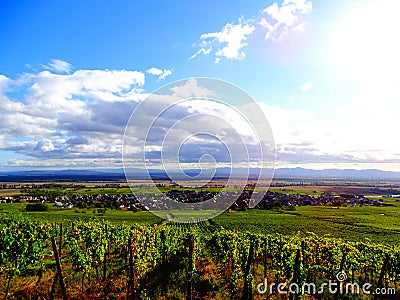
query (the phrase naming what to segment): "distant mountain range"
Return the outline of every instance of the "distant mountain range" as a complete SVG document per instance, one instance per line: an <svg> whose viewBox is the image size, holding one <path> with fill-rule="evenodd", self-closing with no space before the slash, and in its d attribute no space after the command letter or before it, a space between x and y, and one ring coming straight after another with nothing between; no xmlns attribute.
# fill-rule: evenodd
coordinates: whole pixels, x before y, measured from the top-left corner
<svg viewBox="0 0 400 300"><path fill-rule="evenodd" d="M125 175L123 169L105 169L83 170L27 170L4 172L0 172L0 182L21 181L45 181L49 180L60 181L96 181L125 180ZM345 169L333 169L315 170L303 168L280 168L275 170L274 179L336 179L346 179L377 180L383 179L400 181L400 172L385 171L374 169L365 170ZM148 179L147 171L142 169L129 169L130 178L139 179ZM149 170L150 175L153 179L164 180L169 178L164 170ZM213 179L225 179L229 177L230 172L229 168L218 168ZM194 169L184 171L188 175L194 177L199 174L199 170ZM256 178L259 173L259 169L250 169L249 178ZM247 169L240 169L240 174L247 175ZM177 174L177 173L171 170L171 174Z"/></svg>
<svg viewBox="0 0 400 300"><path fill-rule="evenodd" d="M360 170L352 169L331 169L317 170L301 168L281 168L275 170L275 178L287 177L308 178L327 178L332 179L336 178L341 179L387 179L400 180L400 172L386 171L375 169Z"/></svg>

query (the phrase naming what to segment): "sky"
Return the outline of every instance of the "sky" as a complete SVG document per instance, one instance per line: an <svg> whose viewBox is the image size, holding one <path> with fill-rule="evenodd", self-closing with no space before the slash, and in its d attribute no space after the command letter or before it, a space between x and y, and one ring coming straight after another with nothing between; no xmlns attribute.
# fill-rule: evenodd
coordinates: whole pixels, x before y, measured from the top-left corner
<svg viewBox="0 0 400 300"><path fill-rule="evenodd" d="M210 77L230 82L250 95L264 112L272 131L275 143L276 167L282 167L378 169L400 171L400 141L398 135L400 104L400 34L399 2L395 0L329 1L295 0L271 1L185 1L181 0L159 1L81 1L73 0L45 1L23 1L1 0L0 8L0 171L49 168L58 169L121 168L125 127L134 109L146 96L166 84L192 77ZM187 156L194 152L188 147Z"/></svg>

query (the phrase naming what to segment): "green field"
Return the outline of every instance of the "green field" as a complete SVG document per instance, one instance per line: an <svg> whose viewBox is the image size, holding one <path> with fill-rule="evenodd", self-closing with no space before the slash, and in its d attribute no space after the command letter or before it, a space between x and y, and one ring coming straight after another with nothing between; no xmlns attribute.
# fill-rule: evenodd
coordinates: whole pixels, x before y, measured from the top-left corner
<svg viewBox="0 0 400 300"><path fill-rule="evenodd" d="M347 207L309 206L297 207L296 211L251 209L241 212L233 211L225 212L211 221L225 228L244 232L265 233L278 233L286 235L301 233L313 232L319 235L327 235L352 241L362 241L369 240L376 243L395 244L400 240L400 203L395 202L397 207L373 207L367 206ZM93 218L106 220L115 224L121 223L142 225L160 223L161 219L149 212L135 212L115 210L108 210L104 211L94 208L69 210L52 207L46 212L24 212L26 203L15 203L13 204L0 204L0 214L8 214L11 210L21 211L25 215L32 219L59 223L69 219L86 220Z"/></svg>
<svg viewBox="0 0 400 300"><path fill-rule="evenodd" d="M223 189L220 187L197 187L193 188L170 186L160 186L156 187L152 185L147 184L129 187L125 186L117 187L109 187L105 184L104 186L93 186L85 183L86 186L77 188L74 184L67 185L59 184L50 184L52 187L48 187L38 184L34 189L22 189L0 188L0 196L6 196L29 195L36 194L45 195L51 193L53 196L58 195L65 195L69 196L78 195L97 195L102 194L113 195L128 194L132 193L139 194L144 194L160 192L165 193L171 190L186 191L195 191L197 192L206 190L209 192L219 192ZM232 186L224 189L227 192L231 192L235 190Z"/></svg>

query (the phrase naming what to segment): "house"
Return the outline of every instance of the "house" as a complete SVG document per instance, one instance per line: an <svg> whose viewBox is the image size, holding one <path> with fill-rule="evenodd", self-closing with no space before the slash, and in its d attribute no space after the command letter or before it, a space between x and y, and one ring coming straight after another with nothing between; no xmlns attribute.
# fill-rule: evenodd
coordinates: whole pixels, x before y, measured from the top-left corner
<svg viewBox="0 0 400 300"><path fill-rule="evenodd" d="M118 208L121 210L128 211L129 209L129 208L123 205L122 205Z"/></svg>

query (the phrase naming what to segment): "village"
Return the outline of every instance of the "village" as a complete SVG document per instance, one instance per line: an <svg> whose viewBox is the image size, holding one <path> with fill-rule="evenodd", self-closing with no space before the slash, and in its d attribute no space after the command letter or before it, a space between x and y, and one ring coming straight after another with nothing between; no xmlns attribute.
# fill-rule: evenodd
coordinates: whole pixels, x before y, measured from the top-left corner
<svg viewBox="0 0 400 300"><path fill-rule="evenodd" d="M34 203L41 202L50 204L61 209L71 209L75 207L79 209L90 208L101 208L131 211L146 210L160 210L173 208L173 202L182 203L214 203L232 201L233 198L237 199L230 207L231 210L245 210L249 207L249 203L254 190L246 189L239 191L218 193L214 191L201 190L197 191L193 190L172 189L167 192L159 195L151 194L127 194L111 195L107 194L89 195L83 195L79 194L71 196L63 195L52 199L45 195L35 195L0 196L0 203L21 203L25 202ZM287 193L267 191L256 207L258 209L281 209L279 208L294 209L298 206L330 206L334 207L347 206L396 206L392 203L386 203L384 197L378 198L368 198L363 195L359 195L344 193L335 195L331 193L311 194ZM214 208L216 206L205 205L204 209Z"/></svg>

